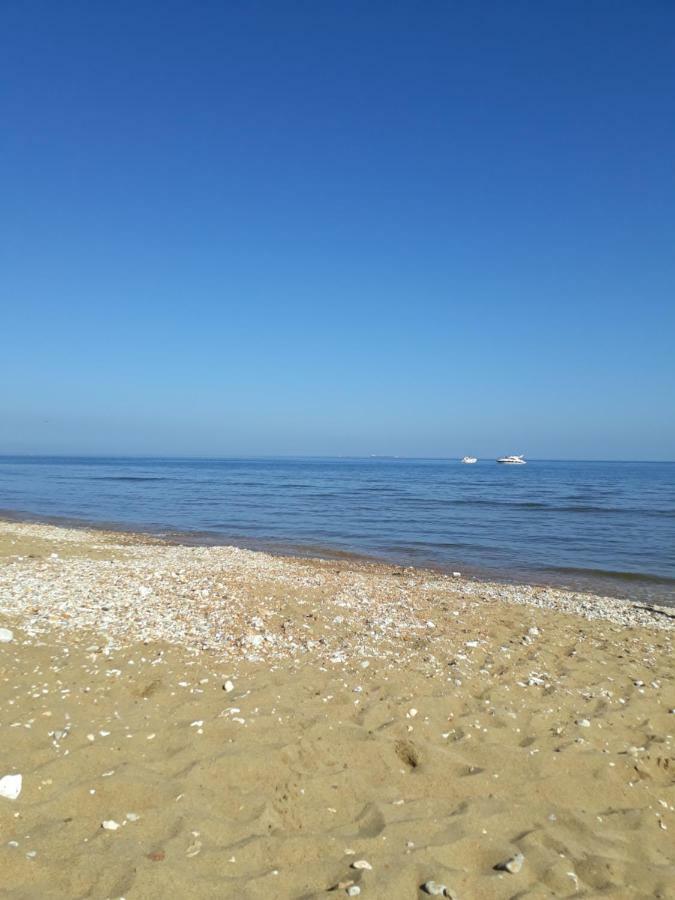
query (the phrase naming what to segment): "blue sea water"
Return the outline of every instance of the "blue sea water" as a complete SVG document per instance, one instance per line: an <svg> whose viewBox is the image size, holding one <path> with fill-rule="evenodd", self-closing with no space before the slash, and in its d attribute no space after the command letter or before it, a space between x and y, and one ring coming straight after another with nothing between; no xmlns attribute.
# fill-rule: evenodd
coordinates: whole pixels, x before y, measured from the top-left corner
<svg viewBox="0 0 675 900"><path fill-rule="evenodd" d="M286 458L198 460L183 459L0 457L0 510L7 516L174 534L190 541L233 544L290 552L323 555L352 554L406 564L429 565L483 577L558 584L662 603L675 603L675 463L531 461L525 466L503 466L487 460L468 466L452 460Z"/></svg>

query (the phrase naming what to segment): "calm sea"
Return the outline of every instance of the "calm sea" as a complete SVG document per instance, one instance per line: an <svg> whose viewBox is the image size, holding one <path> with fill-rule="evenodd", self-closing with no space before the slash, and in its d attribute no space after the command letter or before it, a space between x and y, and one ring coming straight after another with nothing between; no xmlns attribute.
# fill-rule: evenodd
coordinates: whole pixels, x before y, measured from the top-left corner
<svg viewBox="0 0 675 900"><path fill-rule="evenodd" d="M675 603L675 463L531 461L526 466L503 466L487 460L468 467L452 460L351 459L231 459L217 460L0 457L0 511L22 518L83 523L180 535L190 540L322 555L353 554L407 564L430 565L484 577L560 584L662 603Z"/></svg>

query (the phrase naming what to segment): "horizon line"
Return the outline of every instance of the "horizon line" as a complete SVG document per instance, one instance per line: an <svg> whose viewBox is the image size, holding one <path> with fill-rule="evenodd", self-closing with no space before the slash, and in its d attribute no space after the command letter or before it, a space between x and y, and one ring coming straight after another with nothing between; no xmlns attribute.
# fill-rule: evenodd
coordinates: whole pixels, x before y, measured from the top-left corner
<svg viewBox="0 0 675 900"><path fill-rule="evenodd" d="M11 459L115 460L168 460L193 461L264 460L284 459L293 460L348 460L429 461L461 461L462 457L458 455L444 456L414 456L391 454L306 454L299 453L259 454L204 455L121 454L49 453L12 453L0 452L0 460ZM622 458L541 457L528 457L529 462L582 462L599 463L603 462L642 463L675 463L675 459L656 458L652 459ZM497 456L478 457L478 461L497 461Z"/></svg>

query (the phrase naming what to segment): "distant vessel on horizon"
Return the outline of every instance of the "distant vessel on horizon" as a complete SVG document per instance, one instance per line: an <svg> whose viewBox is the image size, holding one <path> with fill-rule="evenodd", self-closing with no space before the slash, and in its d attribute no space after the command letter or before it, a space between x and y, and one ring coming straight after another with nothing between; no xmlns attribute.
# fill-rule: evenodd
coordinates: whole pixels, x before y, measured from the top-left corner
<svg viewBox="0 0 675 900"><path fill-rule="evenodd" d="M476 457L468 456L464 456L461 461L464 464L473 464L477 462L477 458Z"/></svg>
<svg viewBox="0 0 675 900"><path fill-rule="evenodd" d="M501 457L497 459L497 462L503 464L526 464L522 454L520 455L513 455Z"/></svg>

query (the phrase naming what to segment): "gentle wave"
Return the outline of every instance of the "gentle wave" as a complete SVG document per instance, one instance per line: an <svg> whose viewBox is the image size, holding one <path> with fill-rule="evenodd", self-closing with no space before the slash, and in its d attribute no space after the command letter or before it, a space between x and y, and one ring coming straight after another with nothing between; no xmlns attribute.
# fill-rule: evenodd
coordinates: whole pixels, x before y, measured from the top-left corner
<svg viewBox="0 0 675 900"><path fill-rule="evenodd" d="M675 518L675 510L661 510L650 507L627 507L592 505L588 504L558 505L544 502L532 501L490 500L480 500L464 499L444 501L450 504L460 505L493 507L494 508L539 510L551 512L570 512L625 515L626 514L642 514Z"/></svg>
<svg viewBox="0 0 675 900"><path fill-rule="evenodd" d="M86 476L87 480L98 481L129 482L159 482L172 480L163 476L120 476L102 475L100 476Z"/></svg>
<svg viewBox="0 0 675 900"><path fill-rule="evenodd" d="M655 585L662 585L675 588L675 578L657 576L633 571L611 570L565 566L553 566L550 571L571 575L582 575L589 578L616 579L629 582L648 582Z"/></svg>

